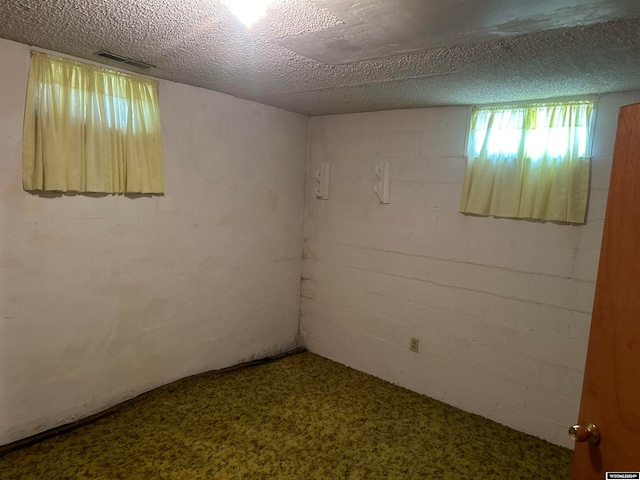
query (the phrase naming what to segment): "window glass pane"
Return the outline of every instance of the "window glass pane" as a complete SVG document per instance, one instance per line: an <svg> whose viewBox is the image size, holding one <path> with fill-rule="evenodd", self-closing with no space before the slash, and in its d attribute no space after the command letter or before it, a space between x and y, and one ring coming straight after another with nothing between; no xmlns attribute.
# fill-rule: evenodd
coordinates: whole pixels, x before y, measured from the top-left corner
<svg viewBox="0 0 640 480"><path fill-rule="evenodd" d="M525 156L533 160L539 160L545 155L556 157L564 156L569 150L576 151L579 156L587 156L589 128L587 117L592 103L574 103L563 105L554 104L550 106L527 106L508 108L496 108L476 109L473 114L472 130L470 134L469 153L471 158L479 156L483 148L489 157L504 158L515 155L522 149Z"/></svg>

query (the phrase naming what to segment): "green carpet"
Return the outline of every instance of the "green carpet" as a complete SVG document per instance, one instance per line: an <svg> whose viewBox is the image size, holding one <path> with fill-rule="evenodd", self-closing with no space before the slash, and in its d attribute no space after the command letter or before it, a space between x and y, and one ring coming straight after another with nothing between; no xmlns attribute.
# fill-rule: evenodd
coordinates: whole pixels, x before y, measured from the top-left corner
<svg viewBox="0 0 640 480"><path fill-rule="evenodd" d="M161 388L94 423L0 457L0 479L302 479L457 479L568 479L571 457L570 451L500 425L309 353L301 353L270 363L226 373L212 372L183 380Z"/></svg>

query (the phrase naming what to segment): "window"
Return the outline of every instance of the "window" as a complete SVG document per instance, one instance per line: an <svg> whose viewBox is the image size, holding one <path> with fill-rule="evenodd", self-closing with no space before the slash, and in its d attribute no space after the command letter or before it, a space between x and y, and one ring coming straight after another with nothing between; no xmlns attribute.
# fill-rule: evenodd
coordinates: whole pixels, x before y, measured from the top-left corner
<svg viewBox="0 0 640 480"><path fill-rule="evenodd" d="M157 89L157 82L140 77L34 52L31 57L23 136L23 188L28 191L96 192L105 193L161 193L164 189L161 137Z"/></svg>
<svg viewBox="0 0 640 480"><path fill-rule="evenodd" d="M590 165L588 150L593 103L586 101L578 102L546 103L507 107L495 107L477 108L473 110L469 137L468 160L460 211L464 213L576 223L584 223L585 219L589 185Z"/></svg>

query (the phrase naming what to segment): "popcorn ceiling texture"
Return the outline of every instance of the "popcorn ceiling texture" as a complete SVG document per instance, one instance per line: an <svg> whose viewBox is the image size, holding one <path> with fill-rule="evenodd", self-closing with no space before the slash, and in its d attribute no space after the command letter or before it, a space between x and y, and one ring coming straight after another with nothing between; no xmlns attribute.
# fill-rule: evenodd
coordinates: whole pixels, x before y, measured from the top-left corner
<svg viewBox="0 0 640 480"><path fill-rule="evenodd" d="M636 1L566 0L559 2L536 2L484 0L471 2L444 0L417 0L356 2L351 0L282 0L273 5L265 18L248 30L233 17L220 0L148 0L141 2L110 0L6 0L0 3L0 37L87 59L106 62L94 53L103 50L155 65L149 75L214 90L307 115L314 115L431 106L487 103L590 94L640 89L640 6Z"/></svg>

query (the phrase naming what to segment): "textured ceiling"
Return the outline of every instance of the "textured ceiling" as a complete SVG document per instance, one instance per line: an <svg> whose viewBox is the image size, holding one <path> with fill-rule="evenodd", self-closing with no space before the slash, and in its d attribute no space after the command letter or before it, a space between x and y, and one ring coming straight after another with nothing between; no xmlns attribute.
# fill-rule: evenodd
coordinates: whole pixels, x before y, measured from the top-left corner
<svg viewBox="0 0 640 480"><path fill-rule="evenodd" d="M221 0L0 0L0 37L103 63L109 62L94 54L103 50L156 66L145 74L211 89L308 115L444 105L491 103L640 89L640 0L275 0L264 18L248 30L231 14Z"/></svg>

